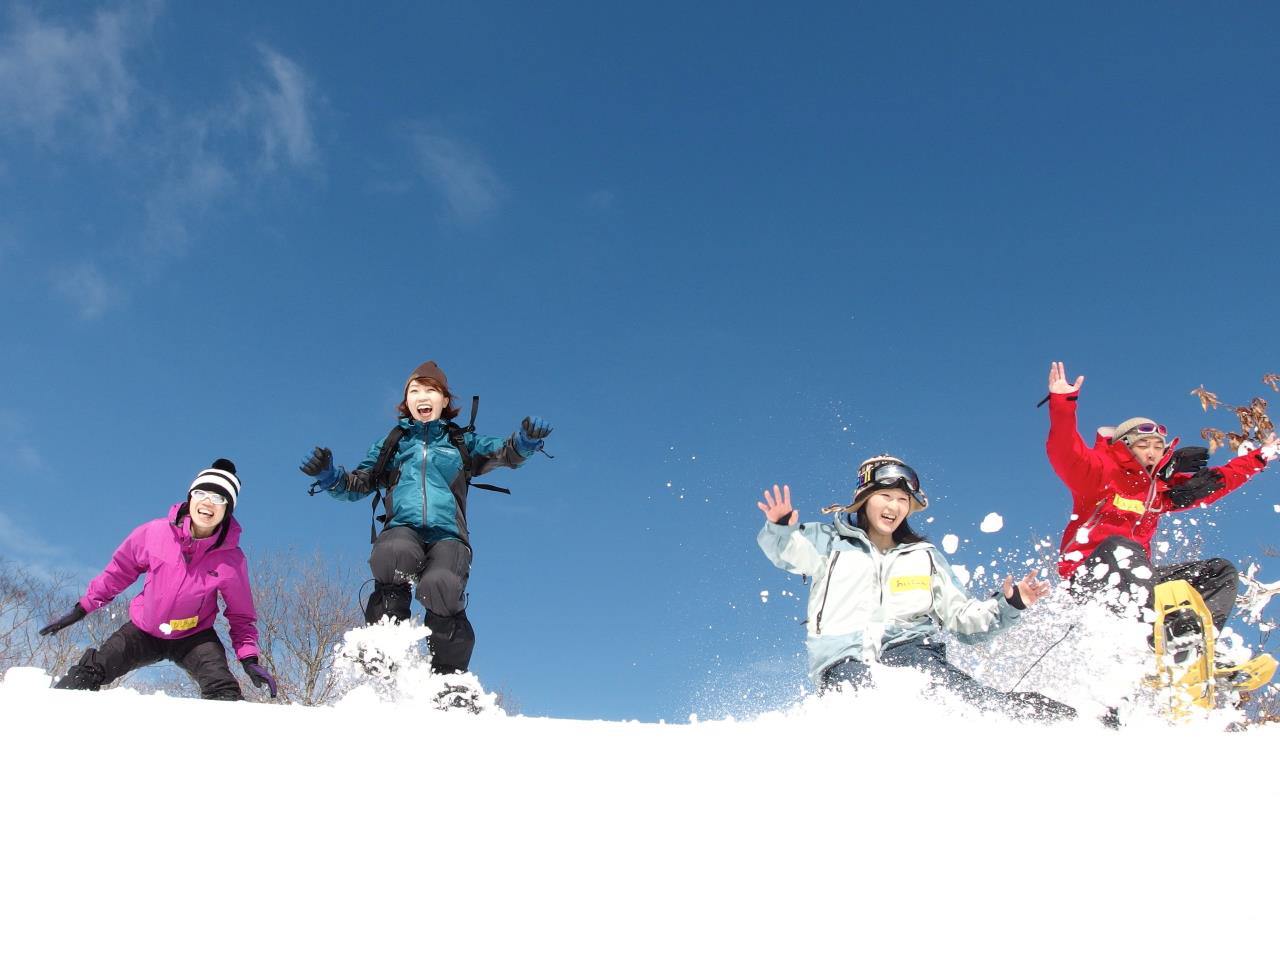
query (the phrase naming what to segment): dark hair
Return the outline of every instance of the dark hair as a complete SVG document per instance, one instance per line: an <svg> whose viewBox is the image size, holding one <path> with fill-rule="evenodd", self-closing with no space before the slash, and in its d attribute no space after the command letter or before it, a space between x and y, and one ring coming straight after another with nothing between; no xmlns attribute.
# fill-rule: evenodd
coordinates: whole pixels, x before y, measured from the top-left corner
<svg viewBox="0 0 1280 960"><path fill-rule="evenodd" d="M895 544L906 544L922 542L928 542L927 538L916 532L905 518L902 523L893 531L892 538ZM865 532L869 532L869 525L866 514L867 506L865 502L859 507L856 516L856 526Z"/></svg>
<svg viewBox="0 0 1280 960"><path fill-rule="evenodd" d="M454 402L454 398L444 386L436 380L431 378L417 378L409 381L405 388L406 396L409 385L416 382L437 390L443 394L446 399L446 408L441 415L441 420L453 420L459 415L460 410ZM403 398L397 408L397 414L404 418L413 419L406 402Z"/></svg>

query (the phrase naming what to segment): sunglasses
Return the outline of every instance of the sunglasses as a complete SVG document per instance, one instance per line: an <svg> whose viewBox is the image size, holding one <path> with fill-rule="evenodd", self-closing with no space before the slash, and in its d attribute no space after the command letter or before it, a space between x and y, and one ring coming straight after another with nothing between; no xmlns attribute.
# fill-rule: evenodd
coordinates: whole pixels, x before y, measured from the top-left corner
<svg viewBox="0 0 1280 960"><path fill-rule="evenodd" d="M207 500L216 505L224 505L228 502L227 497L219 493L206 490L198 489L190 492L190 496L191 500Z"/></svg>

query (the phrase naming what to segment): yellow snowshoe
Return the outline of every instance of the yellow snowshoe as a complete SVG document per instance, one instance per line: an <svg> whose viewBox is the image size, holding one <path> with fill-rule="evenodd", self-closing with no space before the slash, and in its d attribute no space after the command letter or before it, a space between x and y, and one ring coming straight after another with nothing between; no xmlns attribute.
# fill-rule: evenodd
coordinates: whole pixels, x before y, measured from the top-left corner
<svg viewBox="0 0 1280 960"><path fill-rule="evenodd" d="M1242 664L1218 666L1215 661L1216 632L1210 611L1198 591L1186 581L1175 579L1155 586L1155 621L1153 639L1156 663L1155 676L1148 678L1148 685L1168 693L1162 704L1172 718L1180 720L1191 715L1193 709L1211 710L1218 706L1220 694L1227 689L1245 693L1257 690L1270 682L1280 665L1272 655L1262 654Z"/></svg>
<svg viewBox="0 0 1280 960"><path fill-rule="evenodd" d="M1155 676L1149 679L1150 685L1168 694L1162 705L1174 719L1181 719L1190 715L1193 708L1209 710L1215 706L1217 674L1214 664L1215 629L1210 611L1198 591L1186 580L1174 580L1157 584L1155 588L1155 620L1153 638L1155 653Z"/></svg>

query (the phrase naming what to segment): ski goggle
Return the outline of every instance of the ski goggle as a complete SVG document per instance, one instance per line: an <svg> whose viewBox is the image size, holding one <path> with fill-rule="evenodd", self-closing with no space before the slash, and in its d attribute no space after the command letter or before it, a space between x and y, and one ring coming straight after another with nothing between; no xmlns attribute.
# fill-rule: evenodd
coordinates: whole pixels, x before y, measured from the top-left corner
<svg viewBox="0 0 1280 960"><path fill-rule="evenodd" d="M860 482L862 486L871 485L878 487L886 488L902 484L906 486L909 492L917 495L920 491L920 481L915 471L907 465L898 463L875 463L865 466L860 473Z"/></svg>
<svg viewBox="0 0 1280 960"><path fill-rule="evenodd" d="M226 497L222 494L211 491L201 489L191 490L189 497L192 501L199 500L207 500L216 505L224 505L228 502Z"/></svg>
<svg viewBox="0 0 1280 960"><path fill-rule="evenodd" d="M1136 433L1146 435L1150 435L1155 434L1161 437L1167 437L1167 429L1164 425L1151 422L1146 422L1136 425L1126 432L1126 436L1130 433Z"/></svg>

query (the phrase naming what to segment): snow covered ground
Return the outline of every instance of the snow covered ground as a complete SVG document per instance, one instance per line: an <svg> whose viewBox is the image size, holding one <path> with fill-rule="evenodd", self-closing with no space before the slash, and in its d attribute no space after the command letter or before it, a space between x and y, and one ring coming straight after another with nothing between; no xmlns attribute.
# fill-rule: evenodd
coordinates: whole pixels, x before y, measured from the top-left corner
<svg viewBox="0 0 1280 960"><path fill-rule="evenodd" d="M923 699L907 673L855 697L829 697L748 720L662 724L570 721L435 711L422 698L393 703L361 694L328 709L205 702L118 690L98 694L52 691L39 671L14 668L0 685L5 838L0 888L7 956L458 956L479 957L1096 956L1190 955L1198 949L1253 948L1253 922L1226 924L1270 888L1274 873L1268 826L1280 796L1280 724L1225 734L1218 725L1140 723L1115 733L1090 720L1051 727L1022 725Z"/></svg>

